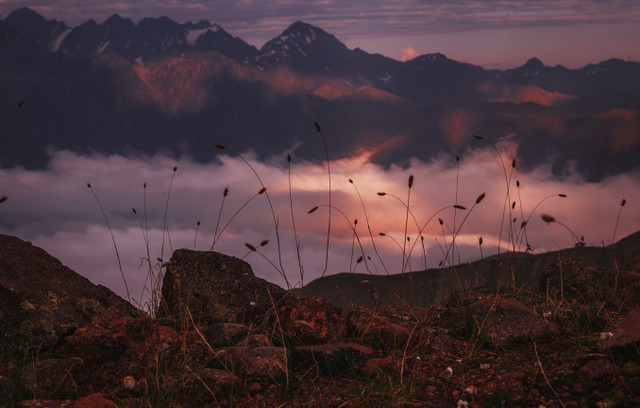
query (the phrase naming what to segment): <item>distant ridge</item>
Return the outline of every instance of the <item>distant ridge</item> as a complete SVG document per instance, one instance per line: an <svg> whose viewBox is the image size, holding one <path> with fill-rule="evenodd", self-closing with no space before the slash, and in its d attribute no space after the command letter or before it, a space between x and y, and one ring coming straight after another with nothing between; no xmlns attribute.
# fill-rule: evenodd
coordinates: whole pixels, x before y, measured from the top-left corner
<svg viewBox="0 0 640 408"><path fill-rule="evenodd" d="M412 303L418 305L428 305L440 299L452 290L458 288L458 276L464 288L480 287L487 289L495 289L497 285L508 285L510 281L511 267L515 267L519 287L529 290L537 290L539 277L547 266L560 260L576 259L591 264L609 268L615 268L615 262L623 271L625 266L635 256L640 255L640 230L607 247L587 247L571 248L539 254L517 254L512 258L508 253L498 257L492 257L452 267L385 276L359 273L343 273L319 278L305 285L304 289L296 291L305 296L321 296L341 307L367 306L372 307L389 304Z"/></svg>
<svg viewBox="0 0 640 408"><path fill-rule="evenodd" d="M141 19L137 24L115 13L99 25L94 19L71 28L61 21L48 20L27 7L12 11L0 25L0 82L5 96L0 101L0 123L9 123L17 101L26 100L24 111L37 120L16 119L11 130L22 137L8 138L0 153L0 166L45 167L49 148L108 154L186 154L200 162L215 160L209 135L215 130L216 142L236 145L241 134L241 149L254 149L262 158L280 154L296 145L295 156L307 160L320 160L306 133L313 130L312 122L321 121L331 132L333 158L346 157L361 150L379 151L379 146L389 146L372 159L382 165L407 163L413 159L428 161L443 153L458 155L480 145L471 141L470 134L482 134L496 142L505 137L518 144L519 170L526 171L547 164L558 178L576 171L589 182L640 168L640 63L613 59L575 69L548 66L535 57L515 69L498 71L456 61L440 53L425 54L404 62L355 48L351 50L330 32L298 20L258 50L209 20L180 24L166 17Z"/></svg>

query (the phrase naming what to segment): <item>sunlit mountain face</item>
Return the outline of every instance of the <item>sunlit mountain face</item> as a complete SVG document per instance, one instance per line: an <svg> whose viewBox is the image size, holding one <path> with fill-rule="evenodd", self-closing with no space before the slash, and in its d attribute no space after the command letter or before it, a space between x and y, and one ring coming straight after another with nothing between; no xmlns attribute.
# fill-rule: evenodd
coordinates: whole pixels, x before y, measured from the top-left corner
<svg viewBox="0 0 640 408"><path fill-rule="evenodd" d="M590 245L601 245L640 229L640 114L640 63L609 59L574 70L548 66L534 57L518 68L496 72L450 59L441 54L422 55L404 62L346 47L339 39L320 28L297 21L259 50L208 21L180 24L166 18L148 18L136 23L116 15L99 24L92 20L73 28L24 8L10 13L0 24L0 132L0 195L9 197L0 207L0 230L39 243L80 271L119 289L113 272L113 248L101 214L85 184L89 181L99 195L126 255L132 280L144 248L140 224L130 207L148 209L144 225L165 250L182 246L209 250L218 232L229 223L213 249L255 260L262 274L284 285L283 270L305 282L323 274L366 268L372 273L398 273L406 263L415 270L479 257L478 237L483 236L485 254L509 250L548 250L575 245L574 234ZM285 258L274 266L246 250L245 242L253 244L268 238L270 243L263 249L269 259ZM541 212L550 212L573 231L540 220ZM420 256L401 262L406 239ZM297 261L296 241L300 243L304 269ZM487 200L473 206L480 193L486 193ZM269 195L254 196L264 185ZM328 232L331 257L325 256ZM407 181L413 174L415 181L410 192ZM226 187L230 190L228 201L221 195ZM448 249L455 234L457 249Z"/></svg>

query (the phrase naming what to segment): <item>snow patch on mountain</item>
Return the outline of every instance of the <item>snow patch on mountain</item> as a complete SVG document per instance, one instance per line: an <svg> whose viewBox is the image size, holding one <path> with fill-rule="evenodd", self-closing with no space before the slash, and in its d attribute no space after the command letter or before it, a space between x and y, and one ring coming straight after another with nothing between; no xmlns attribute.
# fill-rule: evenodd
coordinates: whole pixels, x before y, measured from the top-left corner
<svg viewBox="0 0 640 408"><path fill-rule="evenodd" d="M50 45L50 50L53 52L57 52L59 49L66 36L72 31L72 28L68 28L56 37L52 43Z"/></svg>
<svg viewBox="0 0 640 408"><path fill-rule="evenodd" d="M199 38L210 30L208 27L207 28L195 29L187 31L186 38L187 43L191 46L194 46L196 42Z"/></svg>

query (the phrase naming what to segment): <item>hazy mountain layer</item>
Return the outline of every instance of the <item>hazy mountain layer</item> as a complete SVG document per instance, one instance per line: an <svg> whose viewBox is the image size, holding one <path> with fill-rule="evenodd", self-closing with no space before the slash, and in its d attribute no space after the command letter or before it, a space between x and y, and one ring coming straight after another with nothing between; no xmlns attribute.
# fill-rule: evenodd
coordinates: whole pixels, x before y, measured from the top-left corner
<svg viewBox="0 0 640 408"><path fill-rule="evenodd" d="M426 54L405 63L358 49L351 50L324 30L298 21L258 50L207 21L179 24L167 18L146 18L136 24L115 14L100 25L92 20L73 28L63 22L47 20L27 7L13 11L0 25L0 85L4 91L0 103L0 160L3 166L41 167L47 163L47 149L68 149L83 152L190 155L203 163L215 159L214 143L222 143L241 151L252 149L265 157L293 150L293 156L321 161L313 121L321 124L332 158L343 157L363 149L374 150L373 160L384 164L405 162L413 156L426 161L441 153L463 154L465 149L484 145L470 136L479 134L494 142L507 138L518 144L518 160L526 168L549 163L559 176L574 168L592 180L640 167L640 63L610 60L572 70L560 66L548 67L534 57L521 67L504 71L492 71L448 59L443 54ZM17 111L20 100L26 104Z"/></svg>

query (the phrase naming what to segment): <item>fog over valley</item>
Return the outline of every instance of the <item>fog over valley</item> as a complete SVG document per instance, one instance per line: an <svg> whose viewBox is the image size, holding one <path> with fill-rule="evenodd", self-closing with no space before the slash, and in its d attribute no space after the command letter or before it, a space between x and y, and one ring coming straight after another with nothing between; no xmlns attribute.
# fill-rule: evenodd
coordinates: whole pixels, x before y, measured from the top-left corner
<svg viewBox="0 0 640 408"><path fill-rule="evenodd" d="M217 223L220 236L213 249L248 260L257 275L286 287L280 272L274 223L266 194L256 195L262 187L253 172L239 156L227 151L211 164L200 164L186 158L178 160L164 156L80 155L66 151L52 151L48 167L42 170L26 170L18 167L0 170L0 193L9 197L0 207L2 232L32 241L93 282L104 284L122 296L126 296L109 230L87 183L91 183L111 226L131 295L140 304L146 299L143 289L147 273L144 231L147 225L152 262L167 261L175 248L211 249ZM501 238L500 229L506 193L505 173L495 149L488 147L461 154L459 165L454 156L443 154L429 162L414 160L406 167L391 166L387 168L371 163L367 153L331 162L332 211L328 274L352 271L363 273L401 273L402 253L409 177L413 174L407 235L412 245L418 237L416 222L422 227L433 216L423 232L427 266L420 244L414 248L406 271L437 267L444 259L454 226L458 232L454 263L480 259L479 237L483 237L482 256L495 254L500 240L503 252L513 248L506 220ZM637 231L640 225L640 178L638 172L611 176L599 182L587 182L577 173L558 179L544 166L525 173L510 168L517 145L505 142L497 145L511 180L511 200L516 202L513 212L519 250L525 251L527 240L534 253L570 247L577 243L569 231L557 223L547 225L540 217L545 212L583 238L589 247L611 244L622 198L626 199L615 236L616 240ZM306 284L324 272L328 213L328 177L326 163L310 163L294 158L291 163L291 183L293 208ZM289 174L286 153L258 162L250 152L242 155L263 180L279 224L282 264L291 286L300 286L301 281L294 240L289 193ZM362 253L350 227L357 218L355 228L368 262L355 262ZM379 257L375 254L358 191L362 197ZM164 216L170 184L174 175L167 211L164 249L162 253ZM456 184L458 184L457 203L467 210L454 210L451 206L456 203ZM520 229L523 218L528 221L525 238ZM250 251L244 243L256 246L262 255ZM475 200L484 192L487 197L474 207ZM263 240L270 240L266 246L258 247ZM321 207L311 214L307 212L315 206ZM451 264L451 251L444 265ZM218 221L223 198L222 215Z"/></svg>

